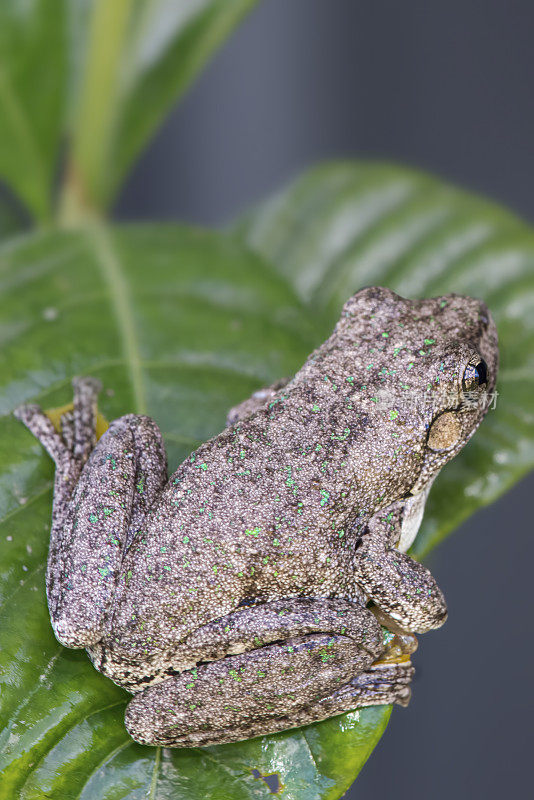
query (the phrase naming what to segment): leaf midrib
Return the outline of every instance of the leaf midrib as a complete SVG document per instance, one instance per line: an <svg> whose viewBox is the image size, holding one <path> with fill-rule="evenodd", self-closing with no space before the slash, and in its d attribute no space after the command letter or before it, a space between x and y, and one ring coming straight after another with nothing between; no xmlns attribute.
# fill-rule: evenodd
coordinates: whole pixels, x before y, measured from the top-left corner
<svg viewBox="0 0 534 800"><path fill-rule="evenodd" d="M102 276L108 287L117 322L121 342L132 385L134 404L137 413L144 415L147 411L147 404L145 387L141 362L141 355L132 308L132 302L130 288L109 228L100 222L96 222L87 229L88 240L93 252Z"/></svg>

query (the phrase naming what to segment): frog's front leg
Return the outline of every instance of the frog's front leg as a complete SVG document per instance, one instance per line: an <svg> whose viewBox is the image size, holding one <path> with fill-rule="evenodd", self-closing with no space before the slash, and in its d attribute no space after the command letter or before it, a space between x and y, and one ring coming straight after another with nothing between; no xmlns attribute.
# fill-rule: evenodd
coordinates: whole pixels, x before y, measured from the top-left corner
<svg viewBox="0 0 534 800"><path fill-rule="evenodd" d="M126 725L133 738L142 743L169 746L186 746L234 741L295 726L331 715L331 703L321 707L321 702L350 681L354 676L367 670L384 649L382 631L373 614L363 607L345 600L294 598L240 609L203 627L184 642L181 656L204 661L216 658L145 689L135 696L126 709ZM358 701L354 690L349 704L356 708ZM393 687L384 703L395 700Z"/></svg>
<svg viewBox="0 0 534 800"><path fill-rule="evenodd" d="M43 444L56 463L53 516L47 572L47 596L52 624L58 640L67 647L81 648L98 642L102 636L112 602L123 553L134 534L141 526L146 511L166 480L166 457L160 431L152 420L145 416L127 415L114 421L95 446L96 384L88 379L77 379L74 385L74 412L66 417L64 439L59 435L46 415L36 406L24 406L17 410L17 415Z"/></svg>
<svg viewBox="0 0 534 800"><path fill-rule="evenodd" d="M381 619L386 626L393 630L397 627L401 630L416 633L423 633L440 626L446 621L447 611L445 599L430 571L421 564L405 554L390 546L391 536L389 516L385 511L372 518L356 545L357 563L357 582L366 594L386 616Z"/></svg>

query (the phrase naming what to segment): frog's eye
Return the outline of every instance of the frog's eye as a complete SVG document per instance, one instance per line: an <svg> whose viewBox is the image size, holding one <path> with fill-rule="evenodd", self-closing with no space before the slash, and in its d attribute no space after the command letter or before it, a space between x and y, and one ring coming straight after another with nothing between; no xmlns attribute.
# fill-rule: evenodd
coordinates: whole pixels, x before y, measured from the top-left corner
<svg viewBox="0 0 534 800"><path fill-rule="evenodd" d="M475 390L478 388L486 385L488 381L488 368L486 363L483 359L479 359L474 363L468 365L465 370L462 381L462 385L464 392L470 392Z"/></svg>

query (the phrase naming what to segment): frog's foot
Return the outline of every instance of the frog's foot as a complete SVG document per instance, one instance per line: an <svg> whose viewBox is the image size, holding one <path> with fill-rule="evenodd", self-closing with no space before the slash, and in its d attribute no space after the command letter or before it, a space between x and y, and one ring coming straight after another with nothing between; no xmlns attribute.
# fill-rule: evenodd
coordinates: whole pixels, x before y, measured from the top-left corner
<svg viewBox="0 0 534 800"><path fill-rule="evenodd" d="M73 460L72 455L69 451L64 441L49 418L37 404L26 404L15 409L14 414L40 442L47 451L59 470L63 471L67 471L71 468Z"/></svg>
<svg viewBox="0 0 534 800"><path fill-rule="evenodd" d="M54 461L60 471L71 471L73 463L78 462L78 470L82 467L96 443L96 410L97 398L101 385L99 381L90 377L77 377L72 380L73 390L73 402L55 421L53 412L45 413L38 405L28 404L18 407L14 413L43 445Z"/></svg>

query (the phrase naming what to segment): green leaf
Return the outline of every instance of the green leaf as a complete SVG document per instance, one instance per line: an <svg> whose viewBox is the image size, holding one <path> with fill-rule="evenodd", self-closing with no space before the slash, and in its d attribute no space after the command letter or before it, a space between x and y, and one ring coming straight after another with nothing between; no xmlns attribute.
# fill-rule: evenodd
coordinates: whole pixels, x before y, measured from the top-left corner
<svg viewBox="0 0 534 800"><path fill-rule="evenodd" d="M67 49L63 24L66 13L67 0L3 0L0 4L0 175L17 193L36 217L46 220L50 211L50 196L61 134L67 74Z"/></svg>
<svg viewBox="0 0 534 800"><path fill-rule="evenodd" d="M186 90L212 54L258 0L169 0L120 0L130 9L118 62L111 77L103 71L99 43L91 47L94 59L88 72L88 82L95 78L96 97L87 97L88 103L81 108L76 132L78 149L73 156L85 183L91 201L99 208L110 202L131 165L170 108ZM110 6L108 0L99 0L101 19L95 18L93 34L100 43L100 28L106 27ZM103 123L103 130L110 126L109 137L102 138L101 131L97 137L99 120L93 118L94 105L110 118ZM101 99L104 87L108 104L107 109ZM100 73L95 77L92 69Z"/></svg>
<svg viewBox="0 0 534 800"><path fill-rule="evenodd" d="M312 319L289 284L231 238L181 227L147 226L28 236L0 249L0 360L0 412L3 416L0 443L0 800L135 798L257 798L269 796L268 782L260 778L277 771L286 797L335 798L348 786L365 761L389 717L389 708L366 709L298 731L239 744L196 750L162 751L133 744L123 726L123 712L128 695L94 670L84 652L70 651L57 644L50 628L44 592L44 571L50 522L52 465L40 446L11 414L20 402L37 401L46 409L70 401L72 375L97 374L106 388L100 407L109 420L129 411L148 411L164 430L170 463L177 465L198 444L224 428L226 411L259 387L296 370L317 341Z"/></svg>
<svg viewBox="0 0 534 800"><path fill-rule="evenodd" d="M439 179L408 168L374 162L339 162L314 168L240 222L239 230L243 239L291 281L301 299L317 312L317 319L324 320L323 336L336 321L342 304L355 290L367 285L384 285L407 297L424 297L456 292L483 298L492 312L499 332L500 368L494 409L489 412L480 431L440 475L430 494L421 531L411 551L419 559L476 509L495 500L534 466L534 417L531 411L534 388L534 233L527 224L495 204L455 188Z"/></svg>
<svg viewBox="0 0 534 800"><path fill-rule="evenodd" d="M3 188L0 184L0 242L28 228L28 220L24 212L16 203L9 193L3 190Z"/></svg>
<svg viewBox="0 0 534 800"><path fill-rule="evenodd" d="M182 95L209 58L256 0L66 0L1 0L0 13L0 177L6 181L39 220L50 218L53 205L53 184L57 172L60 146L66 142L67 188L63 200L63 217L73 216L80 205L101 211L110 203L129 167L174 102Z"/></svg>

